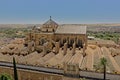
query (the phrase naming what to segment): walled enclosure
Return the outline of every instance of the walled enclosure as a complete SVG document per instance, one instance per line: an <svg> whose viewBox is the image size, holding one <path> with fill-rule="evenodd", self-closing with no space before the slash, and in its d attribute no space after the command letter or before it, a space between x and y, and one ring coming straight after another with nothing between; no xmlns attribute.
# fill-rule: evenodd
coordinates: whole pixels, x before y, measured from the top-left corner
<svg viewBox="0 0 120 80"><path fill-rule="evenodd" d="M19 80L63 80L63 76L62 75L52 74L40 72L27 70L19 69L16 71L18 72L18 76ZM0 74L5 73L12 75L14 78L13 73L14 75L13 68L4 67L0 67Z"/></svg>

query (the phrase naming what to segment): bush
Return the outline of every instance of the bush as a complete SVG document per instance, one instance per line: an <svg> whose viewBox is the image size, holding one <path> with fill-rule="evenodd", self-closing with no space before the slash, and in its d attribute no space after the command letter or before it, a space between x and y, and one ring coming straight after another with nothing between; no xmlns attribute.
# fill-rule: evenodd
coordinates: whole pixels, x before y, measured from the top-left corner
<svg viewBox="0 0 120 80"><path fill-rule="evenodd" d="M5 73L0 75L0 80L13 80L11 76L8 74Z"/></svg>

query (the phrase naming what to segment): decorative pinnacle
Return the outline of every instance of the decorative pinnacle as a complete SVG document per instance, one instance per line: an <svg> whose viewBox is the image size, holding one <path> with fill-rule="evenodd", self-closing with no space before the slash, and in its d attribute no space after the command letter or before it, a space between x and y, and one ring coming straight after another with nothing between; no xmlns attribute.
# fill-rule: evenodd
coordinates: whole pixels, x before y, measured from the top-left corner
<svg viewBox="0 0 120 80"><path fill-rule="evenodd" d="M52 17L50 15L50 21Z"/></svg>

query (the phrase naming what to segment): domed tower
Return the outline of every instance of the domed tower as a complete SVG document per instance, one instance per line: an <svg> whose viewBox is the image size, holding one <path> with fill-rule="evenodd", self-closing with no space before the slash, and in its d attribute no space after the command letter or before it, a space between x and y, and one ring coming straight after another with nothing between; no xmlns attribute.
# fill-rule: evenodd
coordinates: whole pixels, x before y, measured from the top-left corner
<svg viewBox="0 0 120 80"><path fill-rule="evenodd" d="M58 24L54 21L51 19L51 15L50 18L50 19L42 25L42 27L41 31L44 32L49 32L47 33L51 32L55 32L58 26Z"/></svg>

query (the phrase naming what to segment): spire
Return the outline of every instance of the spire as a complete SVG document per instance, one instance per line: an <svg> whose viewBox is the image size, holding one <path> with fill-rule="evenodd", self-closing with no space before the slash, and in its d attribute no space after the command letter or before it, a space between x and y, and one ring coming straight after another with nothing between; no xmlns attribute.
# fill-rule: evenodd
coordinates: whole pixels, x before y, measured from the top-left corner
<svg viewBox="0 0 120 80"><path fill-rule="evenodd" d="M50 15L50 21L52 17Z"/></svg>
<svg viewBox="0 0 120 80"><path fill-rule="evenodd" d="M58 25L54 20L53 22L51 15L50 18L46 23L45 21L44 25L48 24L46 25L53 24Z"/></svg>

